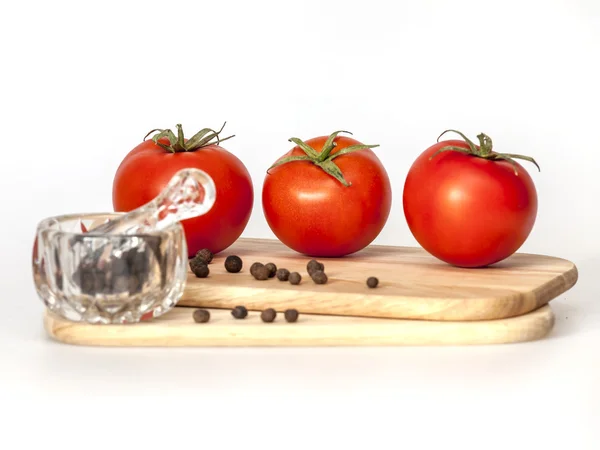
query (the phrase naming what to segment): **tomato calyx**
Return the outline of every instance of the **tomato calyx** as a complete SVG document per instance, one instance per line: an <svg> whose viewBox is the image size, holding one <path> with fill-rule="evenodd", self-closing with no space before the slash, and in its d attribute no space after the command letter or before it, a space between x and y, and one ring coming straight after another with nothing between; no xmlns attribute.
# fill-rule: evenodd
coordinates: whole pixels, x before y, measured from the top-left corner
<svg viewBox="0 0 600 450"><path fill-rule="evenodd" d="M204 147L215 144L218 145L222 142L228 140L236 135L232 135L222 139L219 136L225 126L225 122L220 130L216 131L210 128L204 128L188 139L185 138L181 123L176 125L177 131L177 136L169 129L152 129L144 138L144 142L151 133L156 133L152 138L153 142L167 151L174 153L179 152L184 152L195 151ZM166 145L158 140L166 138L170 144ZM216 137L216 143L214 140Z"/></svg>
<svg viewBox="0 0 600 450"><path fill-rule="evenodd" d="M366 145L360 144L349 146L332 155L331 152L337 146L335 139L339 133L346 133L352 135L352 132L340 130L331 133L320 152L315 149L298 138L292 137L288 141L296 144L306 154L301 156L291 156L283 158L270 167L267 172L275 167L288 163L298 161L307 161L312 163L319 167L326 173L334 178L346 187L351 186L351 183L347 182L338 166L332 161L336 158L356 151L378 147L380 145Z"/></svg>
<svg viewBox="0 0 600 450"><path fill-rule="evenodd" d="M442 152L451 151L457 151L466 154L494 161L498 161L503 160L508 162L512 165L515 175L518 176L518 174L515 159L520 159L528 161L532 163L541 171L540 167L534 158L528 156L515 154L499 153L493 151L493 145L492 140L490 137L483 133L478 134L479 146L475 145L472 140L471 140L458 130L446 130L438 136L437 143L443 135L449 132L453 132L459 134L467 144L468 148L450 145L443 147L438 150L429 158L430 160Z"/></svg>

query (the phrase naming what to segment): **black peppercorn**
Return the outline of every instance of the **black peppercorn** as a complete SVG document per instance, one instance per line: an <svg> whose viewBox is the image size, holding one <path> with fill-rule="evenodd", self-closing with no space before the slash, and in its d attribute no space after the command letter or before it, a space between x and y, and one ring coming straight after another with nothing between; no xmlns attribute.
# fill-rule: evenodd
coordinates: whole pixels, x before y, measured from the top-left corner
<svg viewBox="0 0 600 450"><path fill-rule="evenodd" d="M307 267L307 271L311 276L313 272L318 271L324 271L324 265L321 263L313 259L308 262Z"/></svg>
<svg viewBox="0 0 600 450"><path fill-rule="evenodd" d="M288 270L284 268L281 268L277 270L276 274L277 278L281 281L288 281L290 273L289 270Z"/></svg>
<svg viewBox="0 0 600 450"><path fill-rule="evenodd" d="M254 278L257 280L267 280L269 277L270 272L268 268L265 266L261 265L254 270Z"/></svg>
<svg viewBox="0 0 600 450"><path fill-rule="evenodd" d="M112 292L116 294L122 292L129 291L129 281L128 277L123 275L119 275L112 280ZM100 278L96 278L97 281Z"/></svg>
<svg viewBox="0 0 600 450"><path fill-rule="evenodd" d="M322 271L320 270L316 270L318 271L314 271L311 275L312 280L317 284L323 284L327 283L328 279L327 275Z"/></svg>
<svg viewBox="0 0 600 450"><path fill-rule="evenodd" d="M148 269L149 259L145 251L139 251L138 248L134 247L127 252L126 257L129 267L129 272L137 274L144 273Z"/></svg>
<svg viewBox="0 0 600 450"><path fill-rule="evenodd" d="M161 246L162 242L162 238L158 236L145 236L144 239L145 244L144 249L141 254L145 258L146 269L151 258L150 252L152 252L154 257L157 261L163 260Z"/></svg>
<svg viewBox="0 0 600 450"><path fill-rule="evenodd" d="M276 275L277 267L274 263L268 263L264 266L269 270L269 278L273 278Z"/></svg>
<svg viewBox="0 0 600 450"><path fill-rule="evenodd" d="M94 282L93 286L93 290L92 294L96 294L102 292L105 288L107 283L106 282L106 272L102 270L94 270L93 273L93 278Z"/></svg>
<svg viewBox="0 0 600 450"><path fill-rule="evenodd" d="M210 315L209 311L202 309L198 309L194 311L193 316L193 320L197 323L205 323L209 321L210 319Z"/></svg>
<svg viewBox="0 0 600 450"><path fill-rule="evenodd" d="M128 280L128 282L129 294L132 295L139 292L141 287L141 284L139 278L135 275L131 275Z"/></svg>
<svg viewBox="0 0 600 450"><path fill-rule="evenodd" d="M126 275L128 271L128 265L126 260L122 258L118 258L113 256L111 259L111 268L112 274L113 276L120 275Z"/></svg>
<svg viewBox="0 0 600 450"><path fill-rule="evenodd" d="M88 269L80 272L78 276L80 280L80 285L82 293L90 295L95 295L94 289L95 279L93 271Z"/></svg>
<svg viewBox="0 0 600 450"><path fill-rule="evenodd" d="M233 273L237 273L241 271L243 265L242 261L240 257L233 255L231 255L226 258L225 263L225 267L228 272Z"/></svg>
<svg viewBox="0 0 600 450"><path fill-rule="evenodd" d="M288 279L291 284L296 285L300 284L302 276L297 272L292 272L291 274L290 272Z"/></svg>
<svg viewBox="0 0 600 450"><path fill-rule="evenodd" d="M378 279L375 277L369 277L367 280L367 286L370 288L374 288L378 286Z"/></svg>
<svg viewBox="0 0 600 450"><path fill-rule="evenodd" d="M261 319L263 322L267 322L269 323L274 321L276 317L276 311L272 308L268 308L261 313Z"/></svg>
<svg viewBox="0 0 600 450"><path fill-rule="evenodd" d="M205 248L197 252L194 258L198 260L202 261L207 265L211 263L213 259L213 253L209 250Z"/></svg>
<svg viewBox="0 0 600 450"><path fill-rule="evenodd" d="M295 309L287 309L284 313L285 320L288 322L296 322L298 318L299 314L297 310Z"/></svg>
<svg viewBox="0 0 600 450"><path fill-rule="evenodd" d="M195 258L191 260L189 264L192 271L198 278L204 278L208 276L210 271L206 263L205 264L202 260Z"/></svg>
<svg viewBox="0 0 600 450"><path fill-rule="evenodd" d="M252 264L250 268L250 274L253 276L255 276L255 272L257 268L263 266L263 264L259 262L256 262Z"/></svg>
<svg viewBox="0 0 600 450"><path fill-rule="evenodd" d="M248 313L247 309L243 306L236 306L231 312L232 316L237 319L241 319L245 318L248 314Z"/></svg>

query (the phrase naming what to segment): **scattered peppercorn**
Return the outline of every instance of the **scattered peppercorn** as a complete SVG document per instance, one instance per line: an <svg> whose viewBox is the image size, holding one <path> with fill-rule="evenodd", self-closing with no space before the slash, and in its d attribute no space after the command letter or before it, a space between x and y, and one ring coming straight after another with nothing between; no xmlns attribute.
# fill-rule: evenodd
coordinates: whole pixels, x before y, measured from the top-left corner
<svg viewBox="0 0 600 450"><path fill-rule="evenodd" d="M320 271L324 271L324 265L321 263L313 259L308 262L307 267L307 271L311 276L313 272L320 270Z"/></svg>
<svg viewBox="0 0 600 450"><path fill-rule="evenodd" d="M270 274L269 270L266 266L262 265L258 267L257 267L254 272L254 278L257 280L266 280L269 278L269 274Z"/></svg>
<svg viewBox="0 0 600 450"><path fill-rule="evenodd" d="M317 284L323 284L327 283L328 279L327 275L322 271L320 270L316 270L318 271L314 271L311 275L312 280Z"/></svg>
<svg viewBox="0 0 600 450"><path fill-rule="evenodd" d="M207 264L203 262L203 260L195 258L190 261L190 267L193 273L199 278L204 278L208 276L210 271Z"/></svg>
<svg viewBox="0 0 600 450"><path fill-rule="evenodd" d="M288 281L289 276L290 274L289 270L288 270L284 268L281 268L277 270L276 274L277 278L281 281Z"/></svg>
<svg viewBox="0 0 600 450"><path fill-rule="evenodd" d="M236 306L231 312L232 316L237 319L241 319L245 318L248 314L248 313L247 309L243 306Z"/></svg>
<svg viewBox="0 0 600 450"><path fill-rule="evenodd" d="M276 317L276 311L272 308L268 308L261 313L261 319L263 322L267 322L269 323L274 321Z"/></svg>
<svg viewBox="0 0 600 450"><path fill-rule="evenodd" d="M369 277L367 280L367 286L370 288L374 288L378 286L378 279L375 277Z"/></svg>
<svg viewBox="0 0 600 450"><path fill-rule="evenodd" d="M259 262L256 262L252 264L250 268L250 274L253 276L255 276L255 272L257 268L263 266L263 264Z"/></svg>
<svg viewBox="0 0 600 450"><path fill-rule="evenodd" d="M277 267L274 263L268 263L264 266L269 270L269 278L273 278L276 275Z"/></svg>
<svg viewBox="0 0 600 450"><path fill-rule="evenodd" d="M287 309L284 313L285 320L288 322L296 322L298 318L299 314L297 310L295 309Z"/></svg>
<svg viewBox="0 0 600 450"><path fill-rule="evenodd" d="M293 285L297 285L300 284L302 276L297 272L293 272L291 273L290 273L288 278L289 282Z"/></svg>
<svg viewBox="0 0 600 450"><path fill-rule="evenodd" d="M233 255L231 255L226 258L225 263L225 267L228 272L233 273L237 273L241 271L243 263L240 257Z"/></svg>
<svg viewBox="0 0 600 450"><path fill-rule="evenodd" d="M199 260L204 262L207 265L211 263L213 259L213 253L208 249L204 248L196 253L195 258Z"/></svg>
<svg viewBox="0 0 600 450"><path fill-rule="evenodd" d="M193 316L193 320L197 323L205 323L209 321L210 319L210 315L209 311L202 309L198 309L194 311Z"/></svg>

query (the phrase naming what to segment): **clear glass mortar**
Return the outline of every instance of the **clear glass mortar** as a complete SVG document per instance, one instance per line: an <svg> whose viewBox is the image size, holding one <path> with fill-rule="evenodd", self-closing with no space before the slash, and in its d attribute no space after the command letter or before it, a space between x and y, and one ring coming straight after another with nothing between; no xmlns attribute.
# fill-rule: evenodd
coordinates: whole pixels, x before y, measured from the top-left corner
<svg viewBox="0 0 600 450"><path fill-rule="evenodd" d="M37 228L32 258L34 284L39 296L50 311L71 321L97 324L134 323L164 314L175 306L183 294L187 275L188 251L183 227L177 223L163 230L139 234L93 234L94 227L120 215L119 213L65 215L48 218L40 222ZM82 231L81 224L92 232L86 233Z"/></svg>

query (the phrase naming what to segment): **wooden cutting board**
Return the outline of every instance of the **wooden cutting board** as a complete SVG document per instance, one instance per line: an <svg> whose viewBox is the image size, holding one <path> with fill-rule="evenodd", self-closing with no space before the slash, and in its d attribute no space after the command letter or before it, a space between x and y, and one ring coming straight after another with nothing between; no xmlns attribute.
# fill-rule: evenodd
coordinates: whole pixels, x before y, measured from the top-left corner
<svg viewBox="0 0 600 450"><path fill-rule="evenodd" d="M282 311L288 308L295 308L302 313L389 318L416 319L443 321L465 321L499 319L518 316L537 309L571 288L577 282L578 272L573 262L550 256L527 254L517 254L493 266L480 269L464 269L451 266L438 260L419 248L371 246L356 254L334 259L321 258L329 279L327 284L317 285L308 276L306 266L310 258L290 250L276 240L239 239L233 246L215 257L210 265L210 275L206 278L198 278L189 272L185 293L178 305L212 308L231 308L242 304L249 310L262 310L269 307ZM264 281L255 280L249 273L250 266L257 261L264 263L271 262L290 271L298 271L302 276L301 284L295 285L272 278ZM240 273L228 273L223 266L226 256L235 254L243 259L243 267ZM380 283L376 289L368 289L366 279L370 276L377 276Z"/></svg>
<svg viewBox="0 0 600 450"><path fill-rule="evenodd" d="M365 318L301 314L296 323L287 323L280 313L274 323L262 323L258 312L252 312L243 320L234 319L228 310L211 310L211 321L199 325L193 321L192 314L195 308L177 307L163 316L148 322L128 325L93 325L70 322L46 311L44 326L50 336L57 341L68 344L90 346L145 347L189 347L296 346L384 346L469 345L500 344L530 341L543 338L550 332L555 322L555 317L550 307L546 305L533 312L514 318L485 321L469 321L463 322Z"/></svg>

